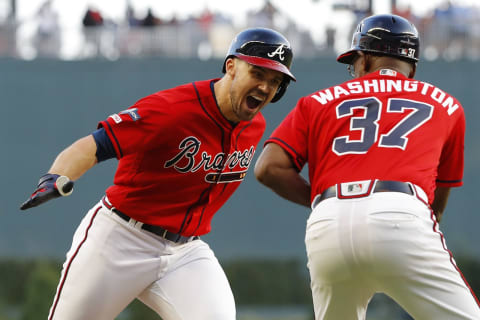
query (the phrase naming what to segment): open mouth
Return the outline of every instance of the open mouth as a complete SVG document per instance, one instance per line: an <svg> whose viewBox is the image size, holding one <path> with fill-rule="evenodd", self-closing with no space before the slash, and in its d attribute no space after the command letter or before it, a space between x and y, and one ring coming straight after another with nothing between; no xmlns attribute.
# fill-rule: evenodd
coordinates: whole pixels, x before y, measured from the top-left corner
<svg viewBox="0 0 480 320"><path fill-rule="evenodd" d="M247 106L247 107L251 109L255 109L263 102L263 98L256 96L247 96L246 100Z"/></svg>

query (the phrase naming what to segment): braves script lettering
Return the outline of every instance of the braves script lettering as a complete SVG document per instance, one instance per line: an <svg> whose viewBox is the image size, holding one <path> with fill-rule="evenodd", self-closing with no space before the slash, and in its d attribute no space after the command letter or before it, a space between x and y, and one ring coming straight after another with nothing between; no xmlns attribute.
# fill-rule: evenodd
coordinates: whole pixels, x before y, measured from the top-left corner
<svg viewBox="0 0 480 320"><path fill-rule="evenodd" d="M200 150L201 142L198 138L191 136L184 139L179 145L180 152L170 160L166 161L164 167L167 168L173 167L177 171L181 173L195 172L201 169L205 171L209 171L213 170L218 171L228 167L230 169L234 169L237 165L243 168L248 168L252 160L254 153L254 146L251 146L250 149L245 149L243 152L239 151L235 151L231 154L219 153L213 156L204 151L199 154ZM179 164L182 160L187 162L184 166L180 166Z"/></svg>

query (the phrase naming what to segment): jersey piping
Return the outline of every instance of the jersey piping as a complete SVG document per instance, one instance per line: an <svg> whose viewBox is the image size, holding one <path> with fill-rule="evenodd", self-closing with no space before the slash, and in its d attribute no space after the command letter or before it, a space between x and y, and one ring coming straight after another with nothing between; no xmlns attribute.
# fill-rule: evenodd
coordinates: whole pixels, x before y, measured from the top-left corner
<svg viewBox="0 0 480 320"><path fill-rule="evenodd" d="M185 215L180 228L179 233L182 233L187 226L188 226L191 221L192 217L192 211L191 209L195 207L197 203L199 203L203 198L209 194L213 186L214 185L210 185L202 192L198 201L190 206ZM199 91L195 83L192 83L197 96L198 102L200 106L206 115L220 128L221 134L222 152L225 153L224 142L225 132L221 124L218 123L209 113L206 109L202 101L200 96ZM198 222L198 226L195 229L194 234L201 225L205 210L207 205L203 205L202 211ZM213 80L210 86L215 101L216 107L220 109L216 100L213 88ZM219 173L223 170L219 170L217 172ZM222 167L225 165L222 163Z"/></svg>
<svg viewBox="0 0 480 320"><path fill-rule="evenodd" d="M109 128L109 134L110 132L115 141L114 145L115 149L117 149L119 157L120 158L124 157L123 156L123 153L121 149L120 144L112 129L111 125L106 121L103 123L106 123Z"/></svg>

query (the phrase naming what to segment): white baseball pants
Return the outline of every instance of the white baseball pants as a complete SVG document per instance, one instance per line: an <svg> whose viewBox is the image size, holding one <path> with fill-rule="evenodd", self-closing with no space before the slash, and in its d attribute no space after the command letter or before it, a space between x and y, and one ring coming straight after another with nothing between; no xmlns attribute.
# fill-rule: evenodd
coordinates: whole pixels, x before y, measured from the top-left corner
<svg viewBox="0 0 480 320"><path fill-rule="evenodd" d="M383 292L393 299L416 320L429 319L480 319L480 309L478 301L460 272L446 244L433 214L428 207L414 196L396 192L371 193L365 198L339 200L335 197L320 202L313 210L308 220L305 239L316 320L324 319L339 320L365 319L368 302L376 292Z"/></svg>
<svg viewBox="0 0 480 320"><path fill-rule="evenodd" d="M176 244L139 228L135 223L128 223L113 213L99 202L83 219L74 235L72 246L66 257L56 295L50 310L49 320L81 320L90 319L101 320L114 319L133 299L137 298L156 312L165 320L235 320L235 304L231 289L224 272L209 246L201 240L197 240L183 244Z"/></svg>

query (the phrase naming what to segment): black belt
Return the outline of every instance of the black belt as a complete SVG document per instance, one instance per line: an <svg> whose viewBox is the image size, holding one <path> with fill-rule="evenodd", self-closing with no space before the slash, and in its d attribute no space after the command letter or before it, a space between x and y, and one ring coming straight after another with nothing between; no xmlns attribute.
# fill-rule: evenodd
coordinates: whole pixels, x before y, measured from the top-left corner
<svg viewBox="0 0 480 320"><path fill-rule="evenodd" d="M385 192L398 192L405 193L411 195L415 195L410 184L405 182L393 181L377 180L375 186L372 193ZM313 204L312 203L312 208L314 208L322 201L337 196L337 184L326 189L320 196L316 197Z"/></svg>
<svg viewBox="0 0 480 320"><path fill-rule="evenodd" d="M141 229L148 231L157 235L167 240L177 243L184 243L199 239L199 236L193 236L189 237L179 234L171 232L159 226L151 225L143 223ZM127 222L129 222L131 218L124 213L113 207L103 199L103 204L109 209L121 218Z"/></svg>

